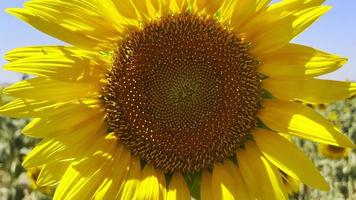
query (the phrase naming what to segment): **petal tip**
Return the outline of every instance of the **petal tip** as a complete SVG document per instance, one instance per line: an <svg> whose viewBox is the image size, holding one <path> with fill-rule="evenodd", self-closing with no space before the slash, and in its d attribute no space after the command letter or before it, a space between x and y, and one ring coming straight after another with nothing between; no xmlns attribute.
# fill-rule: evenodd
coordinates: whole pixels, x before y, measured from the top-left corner
<svg viewBox="0 0 356 200"><path fill-rule="evenodd" d="M7 63L2 66L2 67L4 70L8 70L8 72L11 68L11 63ZM4 54L4 58L9 61L9 57L8 57L5 55Z"/></svg>
<svg viewBox="0 0 356 200"><path fill-rule="evenodd" d="M22 166L26 169L31 167L29 160L29 158L30 157L26 156L23 161L22 164Z"/></svg>
<svg viewBox="0 0 356 200"><path fill-rule="evenodd" d="M329 5L322 5L324 6L320 6L324 13L327 12L333 8L333 6Z"/></svg>
<svg viewBox="0 0 356 200"><path fill-rule="evenodd" d="M12 89L9 87L5 88L0 92L3 94L8 95L11 93L8 91Z"/></svg>
<svg viewBox="0 0 356 200"><path fill-rule="evenodd" d="M330 191L330 186L328 182L326 182L325 178L322 184L321 182L321 184L319 188L320 190L328 192L326 191Z"/></svg>
<svg viewBox="0 0 356 200"><path fill-rule="evenodd" d="M12 55L14 51L15 50L11 50L7 52L3 55L3 58L8 61L13 61L14 60Z"/></svg>
<svg viewBox="0 0 356 200"><path fill-rule="evenodd" d="M341 57L339 63L340 66L342 66L346 64L349 60L349 59L345 57Z"/></svg>
<svg viewBox="0 0 356 200"><path fill-rule="evenodd" d="M9 14L14 16L18 16L20 9L21 8L9 8L5 9L5 12Z"/></svg>

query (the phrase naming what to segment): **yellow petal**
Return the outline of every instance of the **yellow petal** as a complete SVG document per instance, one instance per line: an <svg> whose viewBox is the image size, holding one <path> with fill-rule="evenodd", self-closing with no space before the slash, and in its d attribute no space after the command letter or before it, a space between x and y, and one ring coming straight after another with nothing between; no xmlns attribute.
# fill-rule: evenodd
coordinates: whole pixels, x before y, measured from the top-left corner
<svg viewBox="0 0 356 200"><path fill-rule="evenodd" d="M237 157L239 165L239 166L243 180L245 183L249 194L251 199L263 199L262 189L260 184L259 179L256 178L257 176L253 170L254 170L253 166L251 167L249 162L244 159L248 159L246 153L243 156L241 152L244 150L241 150L237 152Z"/></svg>
<svg viewBox="0 0 356 200"><path fill-rule="evenodd" d="M109 176L108 172L113 172L109 170L113 168L113 158L114 154L117 149L117 139L109 134L105 139L103 138L98 139L92 146L93 153L90 157L86 158L74 163L69 167L61 181L58 187L54 196L54 200L61 199L91 199L96 192L98 188L107 176Z"/></svg>
<svg viewBox="0 0 356 200"><path fill-rule="evenodd" d="M66 56L71 55L75 57L81 57L88 58L88 59L92 58L96 60L100 60L104 62L109 62L109 59L103 55L97 52L99 51L88 50L84 50L80 48L69 46L29 46L25 47L22 47L13 49L7 52L4 56L5 59L11 62L12 62L31 57L39 57L47 55Z"/></svg>
<svg viewBox="0 0 356 200"><path fill-rule="evenodd" d="M213 195L214 199L229 200L234 200L238 199L237 188L238 187L235 181L224 165L217 162L214 166L212 177L212 187Z"/></svg>
<svg viewBox="0 0 356 200"><path fill-rule="evenodd" d="M246 199L246 200L250 199L250 194L249 194L245 183L243 180L240 169L231 161L230 160L226 160L224 164L224 165L231 175L236 183L237 187L235 190L236 190L238 195L238 199Z"/></svg>
<svg viewBox="0 0 356 200"><path fill-rule="evenodd" d="M142 171L140 184L139 185L136 191L136 199L139 200L152 200L159 199L160 193L160 189L158 179L154 168L153 165L147 164Z"/></svg>
<svg viewBox="0 0 356 200"><path fill-rule="evenodd" d="M282 47L291 41L295 37L308 27L322 15L332 7L326 6L318 6L303 9L299 8L295 8L295 10L288 12L287 10L286 14L281 15L280 10L276 11L272 10L263 15L264 18L256 18L259 20L253 20L248 22L248 26L241 28L241 32L246 34L247 38L251 43L251 48L250 52L255 55L260 56L270 53Z"/></svg>
<svg viewBox="0 0 356 200"><path fill-rule="evenodd" d="M14 61L4 65L4 69L12 71L35 75L45 77L49 77L56 80L74 82L81 82L98 81L104 77L105 71L105 66L109 65L109 61L103 59L100 54L85 51L81 51L72 47L27 47L13 50L9 52L6 57L9 59Z"/></svg>
<svg viewBox="0 0 356 200"><path fill-rule="evenodd" d="M160 190L159 199L162 200L166 200L167 198L167 188L165 175L163 171L157 169L156 172L158 180Z"/></svg>
<svg viewBox="0 0 356 200"><path fill-rule="evenodd" d="M11 62L26 58L31 57L41 56L51 54L55 54L55 55L63 53L62 49L64 48L65 49L72 52L72 53L76 52L77 54L76 50L80 50L79 48L62 46L30 46L26 47L16 48L7 52L4 56L5 59Z"/></svg>
<svg viewBox="0 0 356 200"><path fill-rule="evenodd" d="M132 157L130 168L128 175L125 181L125 183L123 187L120 192L119 197L118 199L123 200L130 199L134 199L134 197L136 193L137 188L139 185L141 177L141 170L140 159L136 157Z"/></svg>
<svg viewBox="0 0 356 200"><path fill-rule="evenodd" d="M61 113L68 112L72 112L72 110L77 108L80 104L86 105L89 107L97 108L100 107L99 103L97 99L88 99L84 101L78 102L77 101L61 102L60 103L51 101L39 101L26 99L18 98L0 107L0 114L12 117L17 117L34 118L32 117L46 118Z"/></svg>
<svg viewBox="0 0 356 200"><path fill-rule="evenodd" d="M148 23L153 20L159 15L160 1L154 0L147 0L143 1L139 0L133 0L134 4L137 11L140 15L140 19L141 19L146 23Z"/></svg>
<svg viewBox="0 0 356 200"><path fill-rule="evenodd" d="M269 164L267 160L264 158L259 150L253 142L245 142L245 149L238 149L237 155L239 166L241 170L241 174L245 182L250 194L252 199L288 199L282 180L278 171L274 166Z"/></svg>
<svg viewBox="0 0 356 200"><path fill-rule="evenodd" d="M54 160L48 159L46 158L52 158L53 156L52 157L53 154L58 155L57 151L58 152L60 152L64 151L65 147L65 146L60 143L55 141L56 140L46 140L39 143L25 158L24 163L23 161L23 166L27 168L33 167L40 166L45 163L48 163Z"/></svg>
<svg viewBox="0 0 356 200"><path fill-rule="evenodd" d="M310 8L320 6L325 0L290 0L286 1L280 1L269 6L265 9L263 9L255 15L251 17L240 27L239 32L250 32L250 34L258 32L263 32L269 26L272 24L285 19L287 17L292 15L296 15L297 12ZM259 7L266 7L266 1L262 0L262 5ZM255 27L259 24L259 28ZM247 0L246 1L251 2Z"/></svg>
<svg viewBox="0 0 356 200"><path fill-rule="evenodd" d="M240 25L245 22L249 23L248 22L249 18L260 10L266 8L266 7L270 1L271 0L234 0L231 6L232 13L231 20L230 25L231 23L231 27L233 27L235 31L239 31Z"/></svg>
<svg viewBox="0 0 356 200"><path fill-rule="evenodd" d="M57 185L63 176L65 172L69 166L72 161L68 160L70 161L56 161L48 163L43 166L36 182L36 184L37 184L42 187L47 186L53 186Z"/></svg>
<svg viewBox="0 0 356 200"><path fill-rule="evenodd" d="M76 106L71 103L60 103L48 101L39 101L23 99L19 98L12 101L0 107L0 114L12 117L23 117L27 118L34 117L43 117L48 116L53 114L53 112L57 112L58 114L58 111L70 106L67 105L71 105Z"/></svg>
<svg viewBox="0 0 356 200"><path fill-rule="evenodd" d="M214 199L212 187L212 176L210 172L206 170L204 170L202 171L201 182L201 189L200 194L201 200L212 200Z"/></svg>
<svg viewBox="0 0 356 200"><path fill-rule="evenodd" d="M51 138L62 135L70 134L79 130L79 129L88 125L88 123L93 123L93 121L103 124L104 116L103 110L96 108L90 108L82 104L78 104L72 107L68 105L68 109L64 109L53 113L54 114L44 118L36 118L29 123L23 130L24 134L33 136L34 137L47 137ZM68 113L72 113L69 116Z"/></svg>
<svg viewBox="0 0 356 200"><path fill-rule="evenodd" d="M26 22L32 26L45 33L49 35L79 47L84 48L91 49L89 48L98 49L105 49L102 47L96 47L99 42L98 41L91 38L90 38L84 34L75 33L75 31L71 30L67 30L61 26L57 24L52 23L52 20L48 21L44 20L41 20L42 17L37 16L34 11L30 10L26 10L14 8L10 8L12 9L7 9L6 12L7 12Z"/></svg>
<svg viewBox="0 0 356 200"><path fill-rule="evenodd" d="M276 133L271 132L263 129L254 129L253 133L256 143L263 154L267 159L277 167L287 174L292 177L300 180L306 184L319 189L324 190L329 190L329 185L321 175L314 165L302 152L298 150L296 146L291 143L286 139Z"/></svg>
<svg viewBox="0 0 356 200"><path fill-rule="evenodd" d="M100 4L93 1L74 1L76 0L61 1L41 0L43 1L31 1L26 3L24 9L7 9L7 12L21 19L41 31L49 35L79 47L94 50L113 49L115 43L120 35L120 33L113 24L107 21L106 14L107 10L98 9Z"/></svg>
<svg viewBox="0 0 356 200"><path fill-rule="evenodd" d="M317 6L321 5L326 0L288 0L286 1L280 1L271 5L266 11L267 12L273 12L282 15L288 11L288 12L292 12L298 9L302 9Z"/></svg>
<svg viewBox="0 0 356 200"><path fill-rule="evenodd" d="M108 176L103 182L97 191L95 195L95 199L97 200L108 199L118 199L118 197L119 193L124 186L125 182L126 179L129 172L132 168L130 165L131 160L132 161L131 157L130 152L126 150L122 145L116 147L116 152L114 156L112 166L108 172Z"/></svg>
<svg viewBox="0 0 356 200"><path fill-rule="evenodd" d="M224 164L215 164L214 166L212 178L212 183L213 199L229 200L240 199L244 199L248 200L250 197L244 182L238 169L237 166L227 159Z"/></svg>
<svg viewBox="0 0 356 200"><path fill-rule="evenodd" d="M297 136L311 140L317 142L335 145L336 146L350 147L354 147L352 141L343 134L334 126L324 118L320 115L309 108L298 103L286 101L276 100L265 100L263 103L263 108L259 111L258 116L268 127L278 132L291 134Z"/></svg>
<svg viewBox="0 0 356 200"><path fill-rule="evenodd" d="M167 194L167 200L191 200L190 193L190 192L186 183L183 177L179 172L175 172L169 184Z"/></svg>
<svg viewBox="0 0 356 200"><path fill-rule="evenodd" d="M104 24L109 26L108 29L116 28L113 30L111 30L113 35L114 34L116 33L116 37L115 34L108 38L108 39L112 39L116 40L116 42L120 39L124 38L127 28L131 28L134 29L138 27L139 23L143 21L143 17L142 19L141 14L135 7L134 13L130 14L132 15L137 14L136 18L127 18L127 17L123 15L121 11L124 9L131 9L127 5L131 4L132 7L133 3L133 0L129 1L125 3L122 1L116 2L118 1L106 0L101 0L99 4L95 1L90 2L92 3L91 7L97 10L100 16L104 18L106 24ZM130 12L130 10L128 10L124 13ZM75 2L77 1L73 0L71 1Z"/></svg>
<svg viewBox="0 0 356 200"><path fill-rule="evenodd" d="M100 89L100 83L92 83L88 84L78 83L73 83L57 81L41 77L18 82L4 89L3 93L11 96L37 100L65 101L73 100L75 99L95 97L97 96Z"/></svg>
<svg viewBox="0 0 356 200"><path fill-rule="evenodd" d="M104 135L102 128L102 122L98 121L94 121L86 124L76 131L71 133L67 133L63 136L60 136L42 140L24 159L23 164L26 168L40 166L46 163L57 160L66 160L76 158L85 155L86 151L95 140L100 137Z"/></svg>
<svg viewBox="0 0 356 200"><path fill-rule="evenodd" d="M317 104L334 102L338 100L344 99L356 94L356 83L335 81L325 80L312 79L302 80L285 80L271 79L267 79L262 82L262 87L272 94L275 97L282 100L301 100L308 103L313 103Z"/></svg>
<svg viewBox="0 0 356 200"><path fill-rule="evenodd" d="M115 6L118 12L123 16L127 18L136 19L141 19L141 17L134 4L133 1L112 1L112 2Z"/></svg>
<svg viewBox="0 0 356 200"><path fill-rule="evenodd" d="M329 73L338 69L346 63L347 59L331 54L309 47L301 45L295 44L288 44L276 51L261 58L261 63L258 69L259 72L272 78L281 79L302 79L309 78ZM293 60L293 62L289 61Z"/></svg>
<svg viewBox="0 0 356 200"><path fill-rule="evenodd" d="M204 10L205 12L208 16L214 16L215 13L222 7L223 3L226 3L222 0L195 0L192 5L193 9L194 12L198 12Z"/></svg>

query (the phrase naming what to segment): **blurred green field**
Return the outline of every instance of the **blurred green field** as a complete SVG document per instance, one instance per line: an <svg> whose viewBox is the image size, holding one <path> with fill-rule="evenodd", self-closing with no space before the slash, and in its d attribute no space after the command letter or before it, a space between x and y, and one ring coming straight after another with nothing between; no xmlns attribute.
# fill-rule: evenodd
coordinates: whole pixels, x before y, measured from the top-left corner
<svg viewBox="0 0 356 200"><path fill-rule="evenodd" d="M0 200L18 200L22 199L31 200L43 200L50 199L53 192L53 188L39 188L35 185L34 180L38 171L33 170L26 172L21 163L25 155L31 150L38 140L21 135L21 130L28 121L23 119L12 119L0 116ZM293 139L297 144L314 162L331 186L330 192L322 192L303 186L300 187L300 192L293 195L290 199L307 200L329 200L356 199L356 158L355 151L349 153L347 157L335 160L322 157L318 151L317 144L295 138ZM325 106L311 106L316 110L330 120L354 141L356 141L356 97ZM0 106L11 99L3 94L0 98Z"/></svg>

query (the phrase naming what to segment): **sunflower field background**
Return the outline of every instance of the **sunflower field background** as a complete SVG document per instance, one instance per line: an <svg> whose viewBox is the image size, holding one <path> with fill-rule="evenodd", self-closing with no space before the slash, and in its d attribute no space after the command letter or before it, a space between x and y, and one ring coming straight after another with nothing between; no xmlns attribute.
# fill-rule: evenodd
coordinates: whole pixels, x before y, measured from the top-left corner
<svg viewBox="0 0 356 200"><path fill-rule="evenodd" d="M19 200L23 199L30 200L50 200L55 188L46 187L42 188L38 187L35 182L40 169L24 169L21 164L24 157L35 145L39 141L33 138L27 137L21 134L21 130L28 122L28 120L22 119L14 119L0 116L0 200ZM335 159L326 158L318 152L318 145L307 140L293 139L296 143L313 161L330 184L332 189L328 192L324 192L312 189L302 185L299 192L294 194L290 199L299 200L331 200L356 199L356 156L355 151L349 152L346 157ZM331 121L337 126L354 141L356 141L356 95L354 97L328 105L307 105L313 108ZM0 92L0 106L10 101L11 97L4 95Z"/></svg>

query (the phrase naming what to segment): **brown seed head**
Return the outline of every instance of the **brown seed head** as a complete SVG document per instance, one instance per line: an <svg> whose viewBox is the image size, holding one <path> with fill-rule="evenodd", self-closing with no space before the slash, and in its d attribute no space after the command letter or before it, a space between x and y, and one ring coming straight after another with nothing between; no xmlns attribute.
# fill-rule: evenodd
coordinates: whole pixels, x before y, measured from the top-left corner
<svg viewBox="0 0 356 200"><path fill-rule="evenodd" d="M179 170L185 172L193 172L210 166L215 162L222 161L233 154L250 131L255 125L255 117L259 100L259 87L260 81L256 69L257 61L247 53L248 45L213 19L207 19L186 13L177 15L164 17L157 21L147 25L142 30L131 32L125 40L120 43L114 57L112 70L108 77L108 84L104 89L104 99L107 111L107 120L109 125L117 134L121 143L129 149L135 155L158 168L168 171Z"/></svg>

